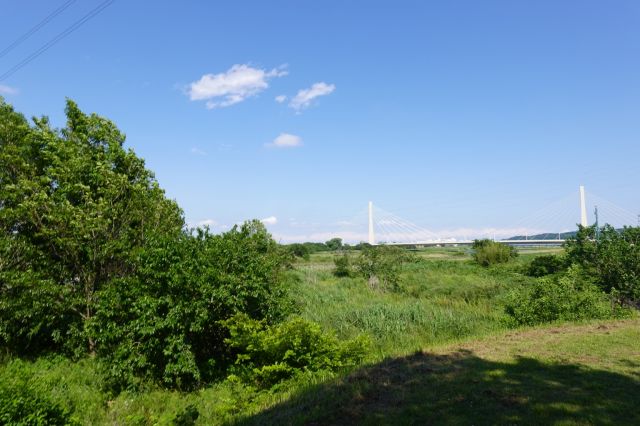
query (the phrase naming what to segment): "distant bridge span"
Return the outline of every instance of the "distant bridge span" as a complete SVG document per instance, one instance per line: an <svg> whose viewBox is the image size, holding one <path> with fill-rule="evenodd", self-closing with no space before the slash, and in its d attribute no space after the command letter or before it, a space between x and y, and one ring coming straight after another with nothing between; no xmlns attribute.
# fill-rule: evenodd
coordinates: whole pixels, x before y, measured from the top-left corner
<svg viewBox="0 0 640 426"><path fill-rule="evenodd" d="M564 239L557 239L553 240L547 239L542 240L534 239L527 239L525 240L497 240L496 242L515 247L558 247L563 245L566 240ZM464 241L436 241L424 242L402 243L380 243L375 245L385 245L407 247L413 248L436 247L445 247L468 246L472 245L474 241L470 240L466 240Z"/></svg>
<svg viewBox="0 0 640 426"><path fill-rule="evenodd" d="M371 200L368 205L368 243L372 245L383 244L408 247L467 246L473 244L474 238L488 238L507 245L523 247L544 246L561 246L571 234L567 225L569 221L575 224L573 215L579 211L579 224L584 227L588 226L585 186L579 186L579 199L573 198L574 194L531 214L532 224L512 226L513 233L493 228L487 228L485 232L479 233L463 228L456 230L447 235L447 231L435 232L415 224L392 213L376 208L374 213L374 207ZM604 212L604 218L611 222L600 222L620 226L640 226L640 216L632 213L593 194L588 194L594 201L594 222L597 227L602 217L598 215ZM579 200L579 208L574 210L574 202Z"/></svg>

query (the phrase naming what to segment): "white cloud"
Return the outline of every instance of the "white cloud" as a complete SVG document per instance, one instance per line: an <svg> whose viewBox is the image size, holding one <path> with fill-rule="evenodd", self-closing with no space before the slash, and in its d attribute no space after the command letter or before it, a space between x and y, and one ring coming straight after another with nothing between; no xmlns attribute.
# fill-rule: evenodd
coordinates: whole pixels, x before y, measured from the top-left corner
<svg viewBox="0 0 640 426"><path fill-rule="evenodd" d="M278 221L276 217L275 216L272 216L262 219L261 220L262 223L266 225L273 225L277 224Z"/></svg>
<svg viewBox="0 0 640 426"><path fill-rule="evenodd" d="M18 89L8 86L4 85L0 85L0 95L15 95L19 93Z"/></svg>
<svg viewBox="0 0 640 426"><path fill-rule="evenodd" d="M286 101L287 97L286 95L279 95L275 97L275 101L279 103L282 103Z"/></svg>
<svg viewBox="0 0 640 426"><path fill-rule="evenodd" d="M298 136L291 134L286 133L282 133L274 139L272 143L265 144L269 147L280 148L292 148L302 146L302 139Z"/></svg>
<svg viewBox="0 0 640 426"><path fill-rule="evenodd" d="M331 94L335 89L335 85L322 82L312 84L311 88L299 90L295 97L291 99L289 106L298 112L310 106L314 98Z"/></svg>
<svg viewBox="0 0 640 426"><path fill-rule="evenodd" d="M217 74L205 74L197 81L191 83L186 91L191 101L203 100L207 100L206 104L207 108L211 109L221 107L226 107L243 101L248 98L256 95L268 87L268 81L272 78L287 75L286 66L284 65L269 71L263 69L255 68L245 64L235 64L228 71Z"/></svg>
<svg viewBox="0 0 640 426"><path fill-rule="evenodd" d="M192 154L201 156L205 156L208 154L205 151L197 147L192 147L190 151Z"/></svg>

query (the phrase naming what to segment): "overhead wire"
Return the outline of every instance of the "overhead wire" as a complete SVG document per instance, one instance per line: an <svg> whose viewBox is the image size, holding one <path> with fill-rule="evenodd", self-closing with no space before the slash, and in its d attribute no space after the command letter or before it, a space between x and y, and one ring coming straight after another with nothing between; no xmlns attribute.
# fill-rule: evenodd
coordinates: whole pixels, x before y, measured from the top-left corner
<svg viewBox="0 0 640 426"><path fill-rule="evenodd" d="M68 0L63 4L48 15L37 24L30 29L19 37L13 42L0 52L0 59L5 56L16 47L25 41L48 23L74 3L77 0Z"/></svg>
<svg viewBox="0 0 640 426"><path fill-rule="evenodd" d="M99 14L112 4L116 0L105 0L85 15L38 49L0 76L0 81L4 81L8 78L52 47L67 36L72 33L88 21Z"/></svg>

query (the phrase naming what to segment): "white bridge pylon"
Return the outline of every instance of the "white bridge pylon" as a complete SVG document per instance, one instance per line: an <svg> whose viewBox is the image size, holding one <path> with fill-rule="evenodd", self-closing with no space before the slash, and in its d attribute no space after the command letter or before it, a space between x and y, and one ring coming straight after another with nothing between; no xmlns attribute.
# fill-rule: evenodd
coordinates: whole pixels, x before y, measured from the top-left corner
<svg viewBox="0 0 640 426"><path fill-rule="evenodd" d="M370 200L368 204L368 242L373 245L380 244L464 244L472 242L472 238L487 238L496 240L496 235L505 238L522 237L508 240L509 243L528 242L563 242L562 233L577 230L576 225L589 226L587 205L592 208L600 226L607 223L617 228L624 226L640 226L640 216L586 191L582 184L579 188L579 205L577 210L575 192L540 209L534 211L508 228L486 228L491 231L475 232L461 237L461 232L450 232L449 235L458 235L458 238L446 237L447 231L435 232L415 224L376 206ZM531 239L530 235L544 234L540 240Z"/></svg>

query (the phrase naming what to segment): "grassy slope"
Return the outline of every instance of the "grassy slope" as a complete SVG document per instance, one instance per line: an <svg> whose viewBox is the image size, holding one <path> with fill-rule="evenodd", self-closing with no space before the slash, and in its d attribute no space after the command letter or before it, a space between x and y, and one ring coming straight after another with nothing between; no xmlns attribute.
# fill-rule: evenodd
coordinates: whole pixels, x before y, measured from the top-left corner
<svg viewBox="0 0 640 426"><path fill-rule="evenodd" d="M640 319L622 321L548 327L507 333L454 345L443 346L401 357L394 357L361 369L344 378L310 387L290 400L270 408L247 420L247 424L537 424L640 424Z"/></svg>

